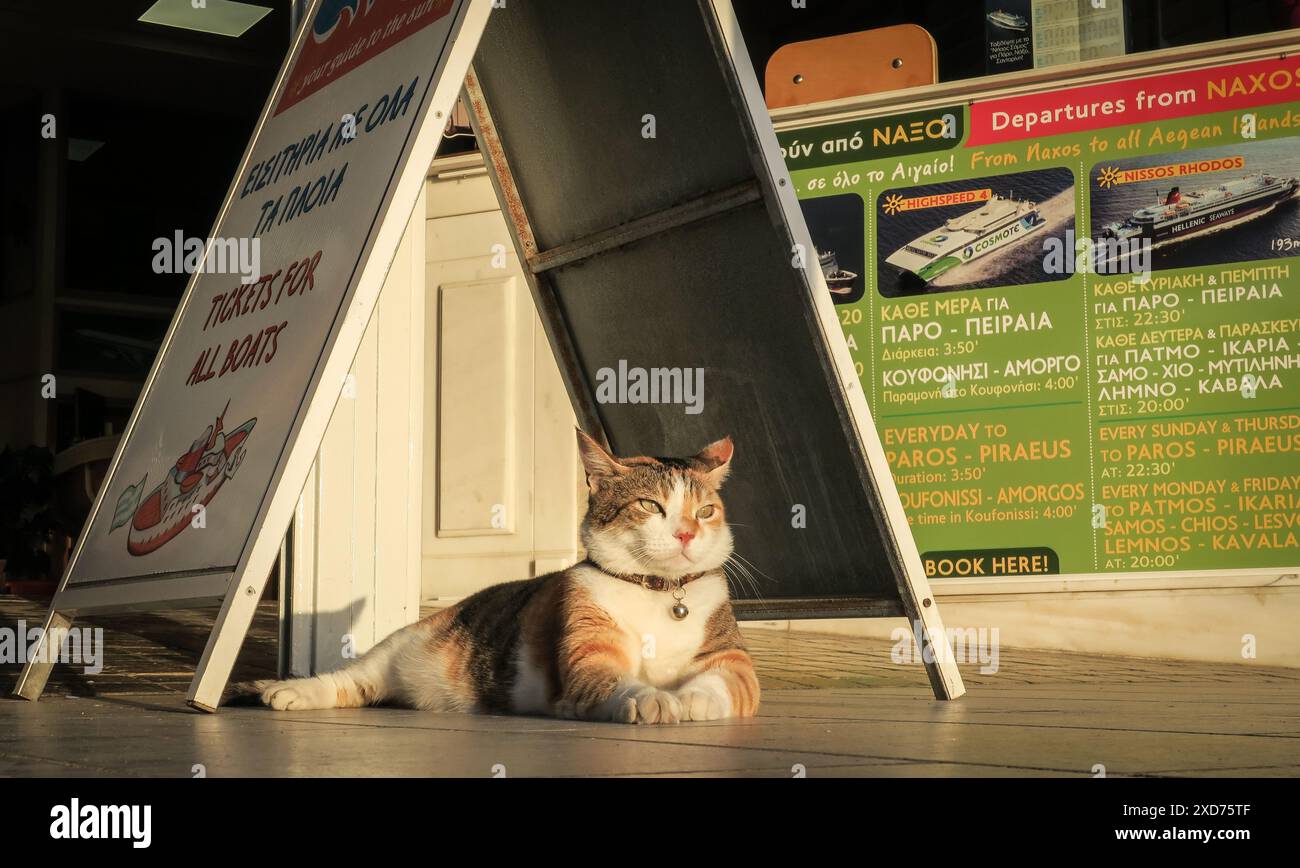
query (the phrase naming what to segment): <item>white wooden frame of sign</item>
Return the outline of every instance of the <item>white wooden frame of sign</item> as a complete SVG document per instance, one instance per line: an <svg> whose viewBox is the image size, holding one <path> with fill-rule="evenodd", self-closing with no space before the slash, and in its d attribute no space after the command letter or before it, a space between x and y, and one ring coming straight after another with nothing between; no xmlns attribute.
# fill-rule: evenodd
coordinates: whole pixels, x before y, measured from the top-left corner
<svg viewBox="0 0 1300 868"><path fill-rule="evenodd" d="M901 602L918 645L923 651L923 660L936 698L949 700L961 697L966 691L891 471L824 276L815 256L802 256L803 269L824 342L830 354L872 482L886 511L886 522L903 569L896 580ZM788 171L755 71L750 64L741 29L730 0L711 0L716 22L727 49L727 57L742 91L750 122L760 145L767 176L764 185L774 192L800 250L816 250Z"/></svg>
<svg viewBox="0 0 1300 868"><path fill-rule="evenodd" d="M39 654L25 665L13 692L26 699L40 698L59 650L48 647L51 628L67 628L78 614L221 605L186 699L190 705L204 711L215 711L261 597L340 392L328 384L342 383L355 356L438 145L445 121L456 99L492 6L492 0L455 0L447 49L433 74L436 82L411 143L400 153L397 179L380 205L377 230L360 253L361 273L326 341L323 363L318 363L307 388L304 404L293 424L277 470L268 481L271 497L263 497L250 542L244 546L234 567L137 576L68 587L86 543L86 534L78 543L47 614ZM89 529L109 498L110 486L149 393L154 384L200 275L193 275L144 386L85 526ZM233 203L264 128L270 120L309 30L304 23L286 57L213 228L213 237ZM313 21L322 0L313 0L303 20Z"/></svg>
<svg viewBox="0 0 1300 868"><path fill-rule="evenodd" d="M904 111L914 111L1104 83L1300 54L1300 31L1293 30L1259 36L1243 37L1184 47L1029 70L913 88L903 91L852 97L772 110L770 115L775 131L783 132L830 124L871 119ZM938 597L963 597L967 602L985 596L1110 591L1144 591L1300 587L1300 564L1288 567L1150 571L1115 573L1072 573L1049 576L993 577L944 579L933 584Z"/></svg>

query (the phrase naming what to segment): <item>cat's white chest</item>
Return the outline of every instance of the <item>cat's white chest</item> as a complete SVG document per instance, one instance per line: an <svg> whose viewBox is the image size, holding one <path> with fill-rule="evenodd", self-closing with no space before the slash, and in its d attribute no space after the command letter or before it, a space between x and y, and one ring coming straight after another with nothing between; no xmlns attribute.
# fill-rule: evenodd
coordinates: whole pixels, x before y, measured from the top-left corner
<svg viewBox="0 0 1300 868"><path fill-rule="evenodd" d="M708 621L714 612L727 598L726 581L720 576L708 576L686 584L684 602L690 613L682 620L675 619L671 611L675 602L672 594L665 591L653 591L632 583L609 577L591 568L584 568L575 578L593 602L609 614L623 631L629 659L633 661L634 675L649 684L660 687L672 687L684 676L704 643Z"/></svg>

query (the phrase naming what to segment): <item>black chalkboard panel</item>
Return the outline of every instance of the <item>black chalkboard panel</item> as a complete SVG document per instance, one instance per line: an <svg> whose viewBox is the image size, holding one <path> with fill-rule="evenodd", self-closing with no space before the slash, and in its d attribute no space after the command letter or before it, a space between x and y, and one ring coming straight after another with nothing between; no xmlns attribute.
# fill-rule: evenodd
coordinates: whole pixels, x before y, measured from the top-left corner
<svg viewBox="0 0 1300 868"><path fill-rule="evenodd" d="M840 392L810 306L806 275L792 264L792 236L760 192L757 151L737 109L738 93L719 72L719 44L702 22L711 11L691 0L621 6L614 27L609 4L596 0L514 4L492 16L476 57L473 75L493 127L483 138L499 143L495 169L507 171L536 249L526 249L562 353L570 355L570 380L585 427L599 427L617 454L684 455L727 433L736 440L737 454L725 493L740 554L754 577L732 582L736 598L766 603L738 607L753 618L783 615L900 614L895 558L883 529ZM621 367L702 373L702 400L690 408L684 403L603 403L593 400L601 369ZM678 219L692 204L713 199L723 203L700 219ZM609 243L609 232L633 225L629 243ZM620 67L618 76L597 74L609 64Z"/></svg>

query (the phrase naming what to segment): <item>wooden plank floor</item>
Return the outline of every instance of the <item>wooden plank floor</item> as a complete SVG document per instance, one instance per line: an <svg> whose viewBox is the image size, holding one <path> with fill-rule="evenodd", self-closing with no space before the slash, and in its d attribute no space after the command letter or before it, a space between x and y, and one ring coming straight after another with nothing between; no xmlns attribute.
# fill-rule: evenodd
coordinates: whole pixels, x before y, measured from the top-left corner
<svg viewBox="0 0 1300 868"><path fill-rule="evenodd" d="M971 693L954 703L933 701L921 666L893 664L888 641L745 628L764 688L763 710L756 720L650 727L378 709L277 713L255 708L231 708L210 716L189 711L182 702L212 613L176 611L85 621L105 629L106 658L102 673L89 677L73 667L58 666L42 702L0 699L0 776L82 775L191 776L196 763L210 776L382 775L487 776L499 764L511 775L788 776L802 769L810 776L961 776L1090 775L1101 765L1109 776L1158 775L1294 776L1300 773L1300 671L1243 664L1207 664L1000 648L998 672L981 674L977 664L961 667ZM236 669L237 680L274 675L275 608L262 607ZM0 596L0 628L39 625L45 607L38 603ZM0 664L0 688L7 696L19 667Z"/></svg>

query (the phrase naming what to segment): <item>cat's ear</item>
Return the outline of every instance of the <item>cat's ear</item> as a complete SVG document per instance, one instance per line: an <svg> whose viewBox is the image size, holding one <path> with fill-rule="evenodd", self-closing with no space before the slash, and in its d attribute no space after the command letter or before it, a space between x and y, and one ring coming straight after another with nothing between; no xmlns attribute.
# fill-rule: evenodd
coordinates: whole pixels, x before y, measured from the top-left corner
<svg viewBox="0 0 1300 868"><path fill-rule="evenodd" d="M727 436L708 445L693 457L693 461L700 466L710 484L715 488L720 487L729 474L730 468L730 463L734 453L734 445L732 439Z"/></svg>
<svg viewBox="0 0 1300 868"><path fill-rule="evenodd" d="M629 469L621 464L596 441L578 428L576 431L580 455L584 468L589 489L594 493L601 479L613 478L625 472Z"/></svg>

